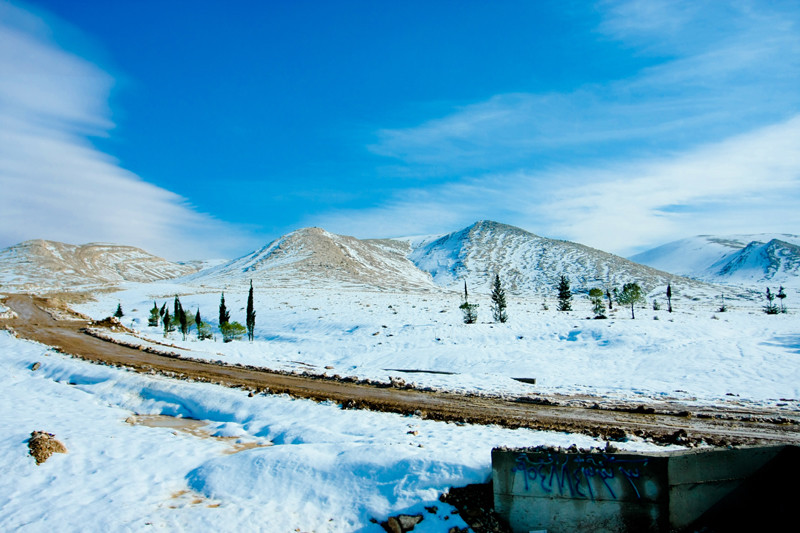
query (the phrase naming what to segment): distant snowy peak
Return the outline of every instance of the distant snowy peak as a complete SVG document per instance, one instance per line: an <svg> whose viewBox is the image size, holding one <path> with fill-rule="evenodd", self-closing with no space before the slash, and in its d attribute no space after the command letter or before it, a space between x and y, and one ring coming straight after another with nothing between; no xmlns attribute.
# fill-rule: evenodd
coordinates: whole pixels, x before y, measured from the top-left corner
<svg viewBox="0 0 800 533"><path fill-rule="evenodd" d="M107 284L130 281L135 282L147 282L178 277L196 271L195 267L171 262L131 246L101 243L91 243L80 246L45 240L33 240L24 242L0 251L0 286L18 289L77 287L88 285Z"/></svg>
<svg viewBox="0 0 800 533"><path fill-rule="evenodd" d="M386 240L360 240L353 237L334 234L319 228L303 228L283 236L257 251L237 259L188 277L189 281L204 284L246 283L251 279L259 281L262 286L304 285L310 287L330 284L380 288L427 289L434 287L429 276L415 267L406 257L409 247L405 242Z"/></svg>
<svg viewBox="0 0 800 533"><path fill-rule="evenodd" d="M420 269L429 272L439 286L456 289L466 280L473 290L488 293L494 274L499 274L507 287L514 292L552 292L562 274L569 278L574 290L587 290L593 287L615 287L634 280L647 291L679 281L677 277L577 243L544 238L516 227L491 221L480 221L468 227L441 237L418 240L407 239L413 247L409 257Z"/></svg>
<svg viewBox="0 0 800 533"><path fill-rule="evenodd" d="M755 282L765 281L784 282L795 285L800 277L800 246L777 239L773 239L766 243L752 242L742 249L714 265L709 269L708 273L737 280Z"/></svg>
<svg viewBox="0 0 800 533"><path fill-rule="evenodd" d="M758 234L750 235L715 236L703 235L672 242L634 256L630 259L658 268L712 282L719 282L753 286L762 283L781 284L794 287L800 287L800 236L789 234Z"/></svg>

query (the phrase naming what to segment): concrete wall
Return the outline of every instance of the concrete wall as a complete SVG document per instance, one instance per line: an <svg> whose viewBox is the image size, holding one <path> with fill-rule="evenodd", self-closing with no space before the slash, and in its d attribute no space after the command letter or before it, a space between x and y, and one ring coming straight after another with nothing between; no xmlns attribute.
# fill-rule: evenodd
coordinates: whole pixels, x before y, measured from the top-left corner
<svg viewBox="0 0 800 533"><path fill-rule="evenodd" d="M752 478L781 453L783 447L714 450L705 450L659 454L569 452L550 449L516 450L496 449L492 451L495 510L508 521L514 531L578 532L633 532L662 531L683 527L700 519L713 507L718 515L726 497L745 486L745 480ZM796 468L799 461L794 461L792 468Z"/></svg>

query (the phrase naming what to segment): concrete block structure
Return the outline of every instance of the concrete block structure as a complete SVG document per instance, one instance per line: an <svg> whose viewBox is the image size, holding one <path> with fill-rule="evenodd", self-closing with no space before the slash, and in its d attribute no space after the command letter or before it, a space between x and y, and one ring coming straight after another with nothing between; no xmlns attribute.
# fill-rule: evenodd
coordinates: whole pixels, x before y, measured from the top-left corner
<svg viewBox="0 0 800 533"><path fill-rule="evenodd" d="M800 449L792 446L776 446L729 449L703 449L655 454L631 453L608 453L601 450L582 451L545 448L521 449L494 449L492 455L495 511L509 523L515 532L545 531L549 533L586 532L627 532L672 531L705 524L720 530L741 530L746 523L762 526L774 513L765 515L763 511L788 512L800 496L800 487L793 483L800 471Z"/></svg>

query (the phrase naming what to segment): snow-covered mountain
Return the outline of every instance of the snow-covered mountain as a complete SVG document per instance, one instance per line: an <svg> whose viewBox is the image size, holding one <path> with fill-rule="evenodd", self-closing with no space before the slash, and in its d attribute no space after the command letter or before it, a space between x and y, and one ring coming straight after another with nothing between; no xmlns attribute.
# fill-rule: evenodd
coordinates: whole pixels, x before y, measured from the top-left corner
<svg viewBox="0 0 800 533"><path fill-rule="evenodd" d="M460 291L465 280L474 293L488 293L495 274L500 274L507 291L517 294L553 294L560 275L567 276L574 292L586 292L592 287L613 288L635 280L647 293L663 290L670 282L676 291L689 297L718 294L718 289L703 283L651 268L605 252L572 242L544 238L516 227L490 221L480 221L464 229L445 235L412 238L359 240L353 237L334 234L319 228L305 228L294 231L247 255L197 271L197 266L170 263L133 247L101 244L75 246L45 241L29 241L0 252L1 283L8 286L67 286L133 281L152 281L183 276L179 281L214 288L246 285L252 280L262 287L335 288L356 287L383 290L443 290Z"/></svg>
<svg viewBox="0 0 800 533"><path fill-rule="evenodd" d="M711 282L757 287L766 284L800 288L800 236L789 234L757 234L721 236L701 235L672 242L633 256L631 260L672 272Z"/></svg>
<svg viewBox="0 0 800 533"><path fill-rule="evenodd" d="M185 278L187 282L204 285L220 286L248 283L251 279L263 286L283 287L288 286L306 286L310 288L325 286L359 286L383 289L436 289L429 275L416 267L406 256L410 250L408 243L394 240L363 240L331 233L319 228L303 228L282 236L261 249L229 262L207 269Z"/></svg>
<svg viewBox="0 0 800 533"><path fill-rule="evenodd" d="M79 246L46 240L30 240L0 251L0 290L11 288L15 290L32 290L40 288L69 288L116 283L126 281L147 282L178 277L196 271L195 267L174 263L148 253L136 247L102 243L92 243Z"/></svg>
<svg viewBox="0 0 800 533"><path fill-rule="evenodd" d="M516 227L491 221L480 221L464 229L440 237L412 238L404 239L412 248L409 258L421 269L431 274L435 283L446 288L457 289L466 281L475 292L488 292L495 273L499 274L510 291L520 293L541 292L552 293L561 275L567 276L574 291L587 291L591 288L619 287L628 282L636 281L647 293L669 283L700 288L698 283L627 260L615 255L572 242L544 238Z"/></svg>

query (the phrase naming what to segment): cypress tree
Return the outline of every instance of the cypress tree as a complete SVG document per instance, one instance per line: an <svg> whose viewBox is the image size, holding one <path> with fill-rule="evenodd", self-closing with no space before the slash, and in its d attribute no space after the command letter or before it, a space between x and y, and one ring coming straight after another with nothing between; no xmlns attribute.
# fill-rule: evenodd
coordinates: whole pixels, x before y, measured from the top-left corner
<svg viewBox="0 0 800 533"><path fill-rule="evenodd" d="M115 317L118 318L118 319L123 317L125 315L124 314L121 307L121 303L118 303L118 305L117 309L114 314Z"/></svg>
<svg viewBox="0 0 800 533"><path fill-rule="evenodd" d="M165 309L165 312L163 317L164 337L167 337L168 333L173 330L172 323L171 325L171 320L168 309Z"/></svg>
<svg viewBox="0 0 800 533"><path fill-rule="evenodd" d="M496 275L493 285L491 296L493 317L496 322L504 323L509 319L505 310L507 306L506 302L504 289L502 288L499 274Z"/></svg>
<svg viewBox="0 0 800 533"><path fill-rule="evenodd" d="M198 308L196 313L194 319L197 329L197 336L198 340L203 340L208 339L212 337L211 329L209 325L203 322Z"/></svg>
<svg viewBox="0 0 800 533"><path fill-rule="evenodd" d="M188 331L188 323L187 316L182 306L183 305L179 305L179 320L180 328L184 342L186 339L186 335Z"/></svg>
<svg viewBox="0 0 800 533"><path fill-rule="evenodd" d="M220 329L225 324L229 323L230 318L230 314L225 305L224 292L221 294L221 298L219 308L219 321Z"/></svg>
<svg viewBox="0 0 800 533"><path fill-rule="evenodd" d="M252 342L254 339L254 332L256 313L254 309L253 287L251 279L247 304L246 317L246 325L248 337L248 340Z"/></svg>
<svg viewBox="0 0 800 533"><path fill-rule="evenodd" d="M470 304L468 300L468 294L466 280L464 286L464 294L463 303L459 307L462 311L464 316L463 319L465 324L474 324L477 320L477 308L480 304Z"/></svg>
<svg viewBox="0 0 800 533"><path fill-rule="evenodd" d="M668 282L668 288L667 286L666 294L668 301L668 312L672 313L671 297L672 295L671 286Z"/></svg>

